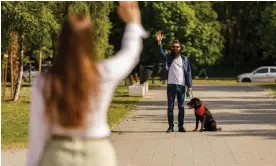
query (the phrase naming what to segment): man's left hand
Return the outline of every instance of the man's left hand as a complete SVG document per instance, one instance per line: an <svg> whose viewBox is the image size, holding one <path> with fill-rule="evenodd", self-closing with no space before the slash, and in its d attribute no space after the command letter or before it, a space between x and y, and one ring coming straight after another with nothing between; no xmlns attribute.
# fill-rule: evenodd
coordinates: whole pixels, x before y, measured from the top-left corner
<svg viewBox="0 0 276 166"><path fill-rule="evenodd" d="M187 90L189 93L192 89L193 88L188 88Z"/></svg>

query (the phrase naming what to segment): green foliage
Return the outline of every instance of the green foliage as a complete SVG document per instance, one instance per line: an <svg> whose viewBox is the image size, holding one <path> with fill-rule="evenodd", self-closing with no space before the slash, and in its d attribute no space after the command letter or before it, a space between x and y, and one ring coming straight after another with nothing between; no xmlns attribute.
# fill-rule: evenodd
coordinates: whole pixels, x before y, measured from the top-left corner
<svg viewBox="0 0 276 166"><path fill-rule="evenodd" d="M276 64L276 6L275 2L272 6L268 6L264 11L262 14L262 24L261 41L261 45L263 50L265 51L263 53L264 57L262 58L267 58L271 57L274 59Z"/></svg>
<svg viewBox="0 0 276 166"><path fill-rule="evenodd" d="M44 57L52 57L53 41L54 39L56 44L60 30L60 28L65 18L68 14L77 13L84 13L91 16L93 20L95 27L95 34L96 48L100 59L110 56L113 52L113 47L108 44L108 37L110 33L111 24L108 17L111 10L112 10L113 4L112 2L43 2L2 2L2 7L1 11L2 15L2 28L1 37L2 43L1 47L4 52L8 48L9 38L8 33L12 31L18 32L20 35L24 35L24 45L27 51L37 54L37 51L41 49L48 54L43 54Z"/></svg>
<svg viewBox="0 0 276 166"><path fill-rule="evenodd" d="M86 15L89 16L89 7L87 3L83 2L73 2L69 7L68 12L69 14L76 13L81 13Z"/></svg>
<svg viewBox="0 0 276 166"><path fill-rule="evenodd" d="M90 14L95 28L95 35L96 47L98 55L99 56L98 59L103 59L112 55L113 51L113 47L109 45L108 40L108 38L110 34L111 23L109 19L109 16L110 12L112 9L113 2L88 2L90 10Z"/></svg>
<svg viewBox="0 0 276 166"><path fill-rule="evenodd" d="M30 49L39 49L43 47L46 48L51 48L51 32L57 32L59 26L55 20L51 10L48 2L2 2L3 9L2 7L2 12L4 16L3 23L4 25L3 30L3 34L6 35L11 31L15 31L24 36L24 46L27 50ZM5 47L9 40L5 40L4 39Z"/></svg>
<svg viewBox="0 0 276 166"><path fill-rule="evenodd" d="M223 47L223 38L220 32L220 24L217 20L217 14L212 8L212 4L209 2L196 2L192 3L182 2L148 2L143 4L145 9L142 10L143 19L144 26L149 29L150 33L152 34L151 38L145 40L143 55L142 59L146 61L150 59L154 62L162 60L158 49L156 49L157 45L155 38L155 32L160 31L164 34L163 45L169 53L171 41L175 39L181 41L182 52L191 59L194 66L205 65L213 65L222 55L221 51ZM153 16L151 17L147 17L150 11Z"/></svg>
<svg viewBox="0 0 276 166"><path fill-rule="evenodd" d="M33 17L34 12L33 14L29 9L31 5L27 3L19 2L1 2L2 7L1 10L2 20L1 25L3 37L1 37L3 42L3 48L2 46L3 51L6 51L9 41L8 36L9 32L13 32L11 31L17 32L21 37L21 35L30 33L32 31L32 27L36 22L34 15Z"/></svg>
<svg viewBox="0 0 276 166"><path fill-rule="evenodd" d="M189 6L195 10L197 20L196 21L196 27L193 31L192 35L190 35L191 41L191 45L189 42L188 48L194 47L191 49L197 51L189 51L191 52L190 56L192 57L190 58L195 60L196 64L201 65L210 65L215 64L216 61L222 57L222 55L221 51L223 47L223 42L224 40L220 32L221 27L219 22L217 20L217 16L216 12L212 9L212 5L211 2L194 2L193 4L189 3Z"/></svg>
<svg viewBox="0 0 276 166"><path fill-rule="evenodd" d="M155 33L160 30L164 36L162 43L164 48L169 48L172 40L178 39L182 43L182 47L185 54L189 56L190 52L194 50L189 48L189 41L188 37L192 32L196 25L195 23L196 19L194 10L188 6L185 2L146 2L142 3L141 2L142 10L143 25L146 29L152 36L144 41L144 47L141 59L146 62L150 64L154 62L163 62L162 56L161 56L158 48L157 47L157 42L155 38ZM149 16L150 13L153 16Z"/></svg>
<svg viewBox="0 0 276 166"><path fill-rule="evenodd" d="M237 3L231 2L214 2L213 6L219 17L219 19L222 29L221 33L225 39L223 56L221 68L232 68L230 69L238 68L238 70L245 70L243 71L251 70L261 65L273 65L273 61L276 60L271 57L264 57L262 53L266 52L266 48L262 47L263 33L267 32L263 27L262 18L261 16L263 11L265 10L267 6L271 6L272 2L241 2Z"/></svg>
<svg viewBox="0 0 276 166"><path fill-rule="evenodd" d="M160 30L165 37L162 44L168 53L170 52L170 42L175 39L181 41L182 51L184 55L188 56L192 63L194 69L219 67L232 69L236 67L243 69L255 68L260 61L264 65L271 65L276 64L276 30L276 7L275 2L185 2L178 1L150 2L145 1L139 3L142 15L142 23L144 27L149 33L150 37L144 40L141 61L147 64L152 64L158 62L164 62L157 46L157 42L155 38L155 33ZM82 2L66 1L36 2L31 1L6 1L1 3L1 29L1 48L3 53L7 50L9 39L8 32L18 32L20 41L24 35L24 45L27 55L37 55L38 50L42 48L44 58L52 57L55 51L56 46L61 25L68 14L81 12L91 16L95 30L95 36L96 48L99 60L111 56L120 49L121 40L125 25L119 18L116 11L117 3L108 1L102 2L80 1Z"/></svg>
<svg viewBox="0 0 276 166"><path fill-rule="evenodd" d="M37 53L36 52L37 60L39 55L39 50L43 51L42 55L44 58L53 56L50 54L50 50L52 46L52 33L57 33L60 27L61 26L57 23L55 18L50 7L51 7L49 3L47 2L40 2L34 4L37 5L36 9L35 9L37 14L35 18L39 21L38 22L35 26L33 32L27 35L30 35L31 43L33 43L34 47L33 48Z"/></svg>

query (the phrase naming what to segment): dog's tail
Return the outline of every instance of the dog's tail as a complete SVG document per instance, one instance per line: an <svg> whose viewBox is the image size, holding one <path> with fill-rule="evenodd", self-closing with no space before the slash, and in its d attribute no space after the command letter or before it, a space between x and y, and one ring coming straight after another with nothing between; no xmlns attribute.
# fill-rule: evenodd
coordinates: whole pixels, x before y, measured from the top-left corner
<svg viewBox="0 0 276 166"><path fill-rule="evenodd" d="M217 131L222 131L222 129L223 128L219 127L218 126Z"/></svg>

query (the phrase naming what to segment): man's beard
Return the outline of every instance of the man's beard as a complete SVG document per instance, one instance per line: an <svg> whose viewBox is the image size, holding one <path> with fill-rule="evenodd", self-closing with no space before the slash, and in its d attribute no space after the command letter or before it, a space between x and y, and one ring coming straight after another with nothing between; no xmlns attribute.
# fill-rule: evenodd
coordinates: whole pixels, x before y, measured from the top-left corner
<svg viewBox="0 0 276 166"><path fill-rule="evenodd" d="M178 57L180 55L180 51L176 50L172 50L172 54L174 58Z"/></svg>

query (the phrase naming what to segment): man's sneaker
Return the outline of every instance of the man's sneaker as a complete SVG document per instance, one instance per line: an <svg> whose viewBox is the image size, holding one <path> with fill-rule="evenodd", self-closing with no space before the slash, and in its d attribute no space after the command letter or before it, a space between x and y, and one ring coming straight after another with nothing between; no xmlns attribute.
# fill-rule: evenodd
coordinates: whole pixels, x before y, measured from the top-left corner
<svg viewBox="0 0 276 166"><path fill-rule="evenodd" d="M181 132L185 132L187 131L183 128L179 128L178 131Z"/></svg>
<svg viewBox="0 0 276 166"><path fill-rule="evenodd" d="M167 128L169 129L165 132L169 133L174 132L173 128Z"/></svg>

